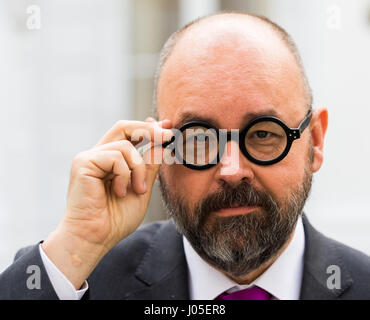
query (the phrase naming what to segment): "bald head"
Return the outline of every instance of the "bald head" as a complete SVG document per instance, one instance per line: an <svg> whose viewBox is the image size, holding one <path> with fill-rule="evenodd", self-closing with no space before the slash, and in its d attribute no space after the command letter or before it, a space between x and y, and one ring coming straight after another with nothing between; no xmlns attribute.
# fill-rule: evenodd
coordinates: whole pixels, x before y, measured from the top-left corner
<svg viewBox="0 0 370 320"><path fill-rule="evenodd" d="M280 81L287 80L294 82L286 85L293 85L293 89L299 92L303 100L302 107L309 109L312 104L312 95L297 48L288 34L279 26L264 17L243 13L220 13L195 20L171 35L162 49L155 79L154 104L155 112L157 113L159 91L164 90L161 80L164 73L177 78L176 72L181 72L183 77L184 70L189 74L203 72L209 73L211 84L215 81L217 71L224 73L226 82L227 76L234 77L254 77L256 83L260 80L260 85L265 85L263 80L267 78L280 78ZM296 74L288 80L287 71ZM201 81L204 85L204 77ZM223 81L222 85L227 84Z"/></svg>

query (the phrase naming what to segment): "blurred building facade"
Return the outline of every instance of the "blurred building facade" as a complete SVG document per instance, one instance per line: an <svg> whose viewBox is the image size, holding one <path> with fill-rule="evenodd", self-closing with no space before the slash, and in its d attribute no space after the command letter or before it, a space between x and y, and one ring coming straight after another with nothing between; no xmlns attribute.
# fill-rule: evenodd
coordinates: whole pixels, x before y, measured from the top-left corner
<svg viewBox="0 0 370 320"><path fill-rule="evenodd" d="M71 161L78 152L90 148L119 119L144 119L151 114L153 78L160 49L170 34L195 18L223 10L239 10L265 15L286 29L297 43L314 93L314 106L326 105L329 110L329 126L325 148L325 164L315 176L312 192L305 209L314 226L329 235L370 254L370 210L367 205L370 189L367 184L370 174L367 168L370 152L367 130L370 113L368 94L370 79L370 2L366 0L347 1L311 0L107 0L5 0L0 2L0 39L2 49L0 55L0 148L1 152L0 191L0 272L10 264L17 248L43 240L57 225L64 213ZM144 223L166 218L157 184ZM33 28L31 19L35 13L32 8L40 9L40 25Z"/></svg>

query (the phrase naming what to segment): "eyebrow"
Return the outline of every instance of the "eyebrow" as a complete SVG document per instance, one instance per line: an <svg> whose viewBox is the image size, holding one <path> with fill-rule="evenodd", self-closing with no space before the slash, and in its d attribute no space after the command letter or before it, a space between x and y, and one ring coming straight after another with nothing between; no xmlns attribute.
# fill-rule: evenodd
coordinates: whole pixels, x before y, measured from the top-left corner
<svg viewBox="0 0 370 320"><path fill-rule="evenodd" d="M213 118L208 116L198 115L194 113L188 112L186 112L181 115L179 119L176 123L174 127L178 129L186 123L194 121L200 121L205 122L216 128L220 128L218 121ZM279 116L278 112L274 109L270 108L257 112L249 112L241 116L242 122L242 126L244 126L249 122L254 119L263 116L273 116L278 118Z"/></svg>
<svg viewBox="0 0 370 320"><path fill-rule="evenodd" d="M188 112L186 112L182 114L179 119L176 123L174 127L176 128L180 128L182 126L186 123L194 121L200 121L205 122L217 128L219 127L219 123L215 119L211 118L212 117L198 115L194 113Z"/></svg>
<svg viewBox="0 0 370 320"><path fill-rule="evenodd" d="M271 116L279 118L280 115L279 114L275 109L270 108L259 112L254 112L246 113L242 118L243 125L244 125L253 120L259 117L264 116Z"/></svg>

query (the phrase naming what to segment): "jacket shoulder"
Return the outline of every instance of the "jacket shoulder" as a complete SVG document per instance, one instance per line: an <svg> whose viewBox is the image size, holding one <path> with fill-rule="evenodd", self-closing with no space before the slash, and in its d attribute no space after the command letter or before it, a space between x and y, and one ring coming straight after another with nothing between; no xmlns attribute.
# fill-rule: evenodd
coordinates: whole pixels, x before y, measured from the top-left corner
<svg viewBox="0 0 370 320"><path fill-rule="evenodd" d="M153 242L153 238L159 233L163 232L163 228L164 229L169 226L169 221L160 221L152 223L140 227L134 232L126 238L122 240L108 253L106 257L110 259L117 257L118 258L122 258L122 256L128 255L131 257L135 256L138 257L142 256L149 247Z"/></svg>
<svg viewBox="0 0 370 320"><path fill-rule="evenodd" d="M313 227L304 214L303 219L305 234L305 245L304 268L300 298L304 300L320 299L343 299L347 300L360 299L370 299L370 292L369 288L370 278L370 257L364 253L340 242L330 238L324 235ZM331 281L335 281L336 286L332 286Z"/></svg>
<svg viewBox="0 0 370 320"><path fill-rule="evenodd" d="M352 284L349 289L343 293L342 299L370 299L370 256L358 250L348 246L335 240L331 240L331 245L335 248L335 252L338 260L340 264L350 275L352 279Z"/></svg>

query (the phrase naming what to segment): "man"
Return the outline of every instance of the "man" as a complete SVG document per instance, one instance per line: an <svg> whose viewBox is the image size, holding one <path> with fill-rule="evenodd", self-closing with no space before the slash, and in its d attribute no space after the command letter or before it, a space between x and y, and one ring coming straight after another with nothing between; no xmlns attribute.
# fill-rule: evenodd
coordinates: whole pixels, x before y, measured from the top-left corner
<svg viewBox="0 0 370 320"><path fill-rule="evenodd" d="M160 122L150 119L145 122L119 121L92 149L78 154L72 164L66 213L59 226L43 242L19 251L14 262L0 277L0 298L7 299L205 299L370 299L370 259L365 255L323 236L311 226L302 211L311 187L312 174L320 169L323 161L323 148L328 116L326 108L311 110L312 101L311 92L295 46L285 31L265 18L246 14L224 13L200 19L172 35L163 48L156 84L155 101ZM163 197L172 219L138 228L145 215L155 177L160 180ZM164 160L176 153L176 164L145 162L137 148L137 130L147 132L153 147L145 156L159 149ZM27 287L29 265L40 267L41 273L40 288L31 290ZM193 160L186 152L201 153L199 145L207 146L207 158ZM198 144L188 143L185 128L191 129ZM168 141L162 148L155 137ZM171 128L180 129L175 140Z"/></svg>

